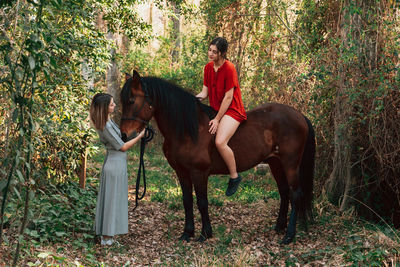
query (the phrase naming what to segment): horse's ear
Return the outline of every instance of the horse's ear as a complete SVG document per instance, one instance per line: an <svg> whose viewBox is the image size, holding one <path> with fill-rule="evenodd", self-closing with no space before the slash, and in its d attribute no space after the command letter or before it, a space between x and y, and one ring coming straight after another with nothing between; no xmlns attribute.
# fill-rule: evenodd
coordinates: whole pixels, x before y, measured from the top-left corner
<svg viewBox="0 0 400 267"><path fill-rule="evenodd" d="M125 73L125 78L126 82L129 78L133 77L128 73Z"/></svg>
<svg viewBox="0 0 400 267"><path fill-rule="evenodd" d="M133 70L132 78L133 77L135 79L140 80L141 78L139 74L136 70Z"/></svg>
<svg viewBox="0 0 400 267"><path fill-rule="evenodd" d="M133 87L135 88L139 88L139 87L141 83L141 78L138 72L134 70L133 73L132 77L131 75L132 79Z"/></svg>

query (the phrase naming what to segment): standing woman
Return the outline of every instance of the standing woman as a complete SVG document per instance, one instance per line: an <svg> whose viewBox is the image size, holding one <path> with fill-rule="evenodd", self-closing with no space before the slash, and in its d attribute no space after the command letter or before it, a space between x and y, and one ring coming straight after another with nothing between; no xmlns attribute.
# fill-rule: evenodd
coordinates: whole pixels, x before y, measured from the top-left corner
<svg viewBox="0 0 400 267"><path fill-rule="evenodd" d="M218 150L225 162L228 168L230 174L230 178L226 192L226 196L232 196L237 190L242 177L237 172L235 158L232 150L227 144L241 123L247 119L242 99L239 85L237 72L233 64L226 57L228 47L228 43L226 39L221 37L216 37L210 44L208 51L208 55L210 62L204 67L204 81L202 91L196 96L202 100L208 96L211 107L218 112L216 116L209 124L210 125L209 132L216 135L215 143Z"/></svg>
<svg viewBox="0 0 400 267"><path fill-rule="evenodd" d="M127 162L127 150L140 140L144 134L144 130L135 138L125 143L122 141L119 127L110 118L110 114L114 112L115 104L111 95L103 93L98 93L93 98L90 109L90 117L99 135L101 142L105 145L107 152L102 168L99 193L98 192L95 220L95 229L96 235L101 235L101 245L112 245L114 242L113 235L124 234L128 233L128 185Z"/></svg>

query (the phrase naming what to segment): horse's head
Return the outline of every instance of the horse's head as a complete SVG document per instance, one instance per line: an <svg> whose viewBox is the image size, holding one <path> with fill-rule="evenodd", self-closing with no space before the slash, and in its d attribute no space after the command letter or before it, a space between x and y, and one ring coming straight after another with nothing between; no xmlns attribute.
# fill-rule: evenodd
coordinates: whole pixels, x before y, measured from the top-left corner
<svg viewBox="0 0 400 267"><path fill-rule="evenodd" d="M153 115L153 112L151 100L148 95L146 84L142 82L140 75L135 71L134 71L132 76L128 75L126 77L126 81L121 92L122 111L122 115L120 127L123 141L127 141L132 137L135 132L139 132L147 126L149 122Z"/></svg>

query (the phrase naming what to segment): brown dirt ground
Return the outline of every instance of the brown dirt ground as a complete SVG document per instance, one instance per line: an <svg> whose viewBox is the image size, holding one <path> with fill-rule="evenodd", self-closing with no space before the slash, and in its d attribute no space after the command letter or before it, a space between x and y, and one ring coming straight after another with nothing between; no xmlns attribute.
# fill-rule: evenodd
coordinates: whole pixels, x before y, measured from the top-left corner
<svg viewBox="0 0 400 267"><path fill-rule="evenodd" d="M393 248L396 244L378 231L372 232L359 228L359 232L351 232L343 227L343 220L348 220L351 215L337 215L327 222L314 224L308 233L299 231L295 243L285 246L279 244L284 235L276 233L273 229L279 206L278 200L261 201L250 204L245 204L226 200L222 206L210 206L209 210L215 236L203 243L193 241L188 243L177 240L183 230L184 216L183 210L172 210L164 203L150 202L150 194L145 199L141 201L138 208L129 214L129 233L118 237L117 241L121 244L108 247L100 246L98 240L91 240L87 242L96 242L94 249L94 256L98 262L102 262L107 266L122 266L126 263L130 266L151 266L158 265L179 266L183 265L198 266L285 266L285 262L291 259L298 263L292 266L339 266L350 265L345 259L347 238L356 235L361 237L366 249L378 246ZM77 251L70 245L55 244L38 249L30 247L30 255L37 255L41 252L49 252L53 255L66 258L61 266L68 266L75 265L77 261L85 266L92 265L85 260L86 254L85 250ZM39 266L53 265L57 263L53 258L35 258L23 257L21 265L25 265L29 262L35 263ZM0 266L9 265L13 251L9 247L3 248L2 257L0 261ZM319 215L326 212L335 213L335 207L327 205L316 205L317 216L315 220L319 221ZM196 237L200 234L201 223L200 216L195 208ZM399 261L398 255L391 255L386 262L387 266L396 266L389 263ZM67 246L63 253L56 253L60 246ZM130 210L134 208L134 199L130 196ZM133 186L130 190L130 195L133 196Z"/></svg>

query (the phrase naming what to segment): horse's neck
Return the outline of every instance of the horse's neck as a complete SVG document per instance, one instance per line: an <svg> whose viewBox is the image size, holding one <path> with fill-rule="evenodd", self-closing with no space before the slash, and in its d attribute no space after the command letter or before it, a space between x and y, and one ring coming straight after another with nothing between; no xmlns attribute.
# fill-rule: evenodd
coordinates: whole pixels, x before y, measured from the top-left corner
<svg viewBox="0 0 400 267"><path fill-rule="evenodd" d="M163 116L162 112L155 112L154 117L155 120L157 124L157 126L159 130L164 137L165 138L169 138L171 134L171 127L167 119Z"/></svg>
<svg viewBox="0 0 400 267"><path fill-rule="evenodd" d="M163 115L163 112L157 111L154 114L154 118L157 124L159 130L165 139L175 138L175 132L167 118ZM204 128L208 129L209 127L209 122L210 120L208 116L205 112L201 112L200 116L199 125L198 124L199 129L204 127ZM192 118L194 119L198 119L197 116L196 118ZM200 135L199 138L201 138Z"/></svg>

